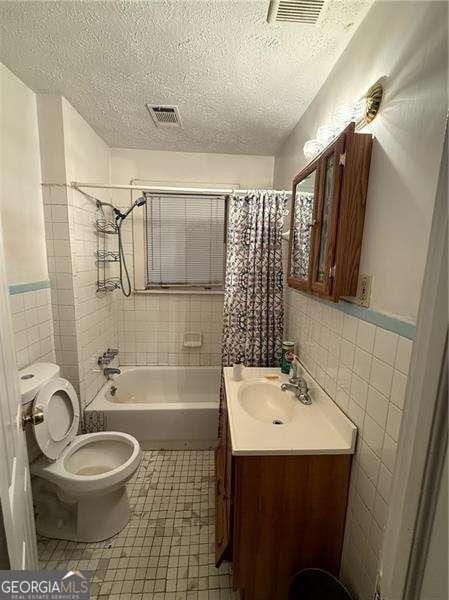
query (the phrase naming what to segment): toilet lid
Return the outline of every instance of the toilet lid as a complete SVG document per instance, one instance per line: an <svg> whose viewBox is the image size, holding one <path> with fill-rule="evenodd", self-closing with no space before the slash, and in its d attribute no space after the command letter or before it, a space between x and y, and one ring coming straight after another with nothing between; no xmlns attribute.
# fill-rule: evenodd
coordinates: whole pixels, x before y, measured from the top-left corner
<svg viewBox="0 0 449 600"><path fill-rule="evenodd" d="M51 459L56 460L65 448L77 435L80 415L80 408L76 391L68 381L62 378L54 378L42 387L34 400L33 411L35 418L39 412L43 412L43 421L33 424L36 441L44 455Z"/></svg>

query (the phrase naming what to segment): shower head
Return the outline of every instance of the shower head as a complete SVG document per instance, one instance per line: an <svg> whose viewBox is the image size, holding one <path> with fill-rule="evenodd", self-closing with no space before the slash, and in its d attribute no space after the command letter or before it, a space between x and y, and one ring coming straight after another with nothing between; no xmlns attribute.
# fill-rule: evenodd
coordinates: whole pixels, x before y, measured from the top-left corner
<svg viewBox="0 0 449 600"><path fill-rule="evenodd" d="M145 195L143 195L135 200L128 209L125 213L120 213L119 217L120 216L121 220L124 220L136 207L140 207L146 204L147 201Z"/></svg>

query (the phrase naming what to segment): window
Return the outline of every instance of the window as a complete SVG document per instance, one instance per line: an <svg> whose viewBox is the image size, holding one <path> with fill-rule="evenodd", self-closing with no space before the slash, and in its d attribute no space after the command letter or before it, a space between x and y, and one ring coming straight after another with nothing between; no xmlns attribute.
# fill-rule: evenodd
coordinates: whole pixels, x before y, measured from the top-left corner
<svg viewBox="0 0 449 600"><path fill-rule="evenodd" d="M223 197L211 196L147 196L144 223L145 255L145 289L160 287L196 287L222 289L224 281L224 255L225 201Z"/></svg>

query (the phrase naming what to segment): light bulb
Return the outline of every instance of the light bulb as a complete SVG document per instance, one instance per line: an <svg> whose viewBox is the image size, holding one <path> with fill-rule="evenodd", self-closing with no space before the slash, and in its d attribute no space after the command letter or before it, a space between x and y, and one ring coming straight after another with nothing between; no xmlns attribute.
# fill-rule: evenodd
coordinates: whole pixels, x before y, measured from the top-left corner
<svg viewBox="0 0 449 600"><path fill-rule="evenodd" d="M346 103L337 107L334 114L334 120L336 127L340 130L344 129L353 119L353 114L354 110L352 104Z"/></svg>
<svg viewBox="0 0 449 600"><path fill-rule="evenodd" d="M316 139L311 139L306 142L303 147L303 153L307 159L311 159L318 155L324 148L324 145Z"/></svg>
<svg viewBox="0 0 449 600"><path fill-rule="evenodd" d="M353 108L353 119L356 123L362 119L363 119L365 115L366 105L366 100L365 96L354 103Z"/></svg>
<svg viewBox="0 0 449 600"><path fill-rule="evenodd" d="M316 137L318 141L322 143L324 147L328 145L332 140L335 136L336 130L335 126L332 123L328 123L318 127Z"/></svg>

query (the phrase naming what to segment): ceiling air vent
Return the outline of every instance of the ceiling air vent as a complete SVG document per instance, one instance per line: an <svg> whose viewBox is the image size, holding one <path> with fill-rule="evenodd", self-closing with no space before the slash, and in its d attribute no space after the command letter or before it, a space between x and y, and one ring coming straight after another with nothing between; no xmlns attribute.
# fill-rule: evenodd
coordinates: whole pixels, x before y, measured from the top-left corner
<svg viewBox="0 0 449 600"><path fill-rule="evenodd" d="M178 108L177 106L158 105L154 105L146 104L147 108L157 128L158 127L172 128L175 127L181 127L181 120Z"/></svg>
<svg viewBox="0 0 449 600"><path fill-rule="evenodd" d="M276 21L285 22L291 22L309 24L316 24L325 0L270 0L267 19L269 23Z"/></svg>

